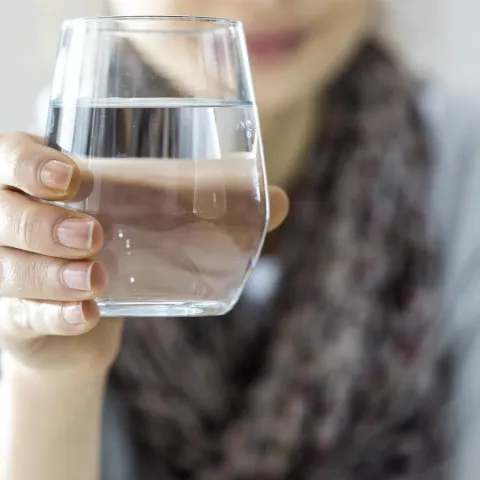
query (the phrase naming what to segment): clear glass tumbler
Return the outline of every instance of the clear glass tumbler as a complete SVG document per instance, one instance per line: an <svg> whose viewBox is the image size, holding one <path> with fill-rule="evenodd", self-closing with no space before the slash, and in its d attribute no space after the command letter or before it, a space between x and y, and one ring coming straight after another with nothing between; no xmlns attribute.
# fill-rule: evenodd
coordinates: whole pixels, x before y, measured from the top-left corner
<svg viewBox="0 0 480 480"><path fill-rule="evenodd" d="M70 155L78 164L82 173L82 185L76 197L63 206L85 211L99 219L104 229L104 248L96 257L105 264L109 274L109 286L97 301L103 316L195 316L224 314L234 306L258 257L265 237L269 210L261 139L245 40L241 23L224 19L193 17L100 17L70 20L63 25L53 84L47 135L48 145Z"/></svg>

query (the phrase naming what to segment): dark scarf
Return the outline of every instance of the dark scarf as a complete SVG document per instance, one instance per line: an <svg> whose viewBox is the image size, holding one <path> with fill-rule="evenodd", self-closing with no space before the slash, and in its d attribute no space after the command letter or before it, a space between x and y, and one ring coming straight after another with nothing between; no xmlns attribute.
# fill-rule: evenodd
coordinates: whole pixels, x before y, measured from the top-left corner
<svg viewBox="0 0 480 480"><path fill-rule="evenodd" d="M276 298L265 308L244 301L225 318L149 319L127 322L123 348L113 373L113 382L129 409L133 439L145 470L140 479L257 480L421 480L442 478L445 444L443 410L446 406L447 374L441 360L440 319L436 310L438 290L437 246L428 231L426 214L431 173L422 127L403 79L379 48L368 44L326 94L328 103L323 105L325 122L296 188L291 191L292 209L288 220L276 235L278 256L284 271Z"/></svg>

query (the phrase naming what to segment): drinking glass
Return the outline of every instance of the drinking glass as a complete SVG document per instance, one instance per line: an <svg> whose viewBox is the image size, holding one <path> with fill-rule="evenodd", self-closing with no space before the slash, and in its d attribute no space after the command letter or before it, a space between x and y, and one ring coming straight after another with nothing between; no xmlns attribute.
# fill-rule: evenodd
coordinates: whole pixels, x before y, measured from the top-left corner
<svg viewBox="0 0 480 480"><path fill-rule="evenodd" d="M108 287L97 300L102 316L195 316L224 314L234 306L258 257L265 237L269 211L261 138L244 33L240 22L218 18L166 17L104 17L73 19L63 24L55 71L46 137L48 145L69 155L78 163L82 176L82 184L76 197L61 206L87 212L99 220L104 230L104 247L96 258L104 263L109 275Z"/></svg>

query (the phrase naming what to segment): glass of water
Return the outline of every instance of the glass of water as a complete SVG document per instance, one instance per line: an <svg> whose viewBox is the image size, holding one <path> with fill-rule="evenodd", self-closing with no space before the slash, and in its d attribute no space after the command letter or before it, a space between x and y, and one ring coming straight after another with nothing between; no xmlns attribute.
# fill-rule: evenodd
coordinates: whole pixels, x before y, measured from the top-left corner
<svg viewBox="0 0 480 480"><path fill-rule="evenodd" d="M97 301L103 316L195 316L224 314L234 306L258 257L265 237L269 210L261 138L242 23L224 19L193 17L99 17L70 20L63 25L54 78L47 131L48 145L70 155L78 164L82 173L82 184L77 196L63 206L84 211L98 218L104 229L104 248L97 256L109 273L109 286Z"/></svg>

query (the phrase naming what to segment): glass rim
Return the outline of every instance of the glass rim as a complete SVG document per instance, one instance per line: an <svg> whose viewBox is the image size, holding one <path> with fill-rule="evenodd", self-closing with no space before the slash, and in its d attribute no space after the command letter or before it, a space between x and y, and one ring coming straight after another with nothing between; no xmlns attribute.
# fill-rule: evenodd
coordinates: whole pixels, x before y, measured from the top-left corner
<svg viewBox="0 0 480 480"><path fill-rule="evenodd" d="M236 20L222 17L187 15L142 15L136 16L124 15L115 15L111 16L106 15L102 16L93 16L79 17L65 20L62 24L62 29L70 28L80 24L96 24L100 26L111 27L111 24L127 22L131 22L140 24L144 22L158 22L158 27L147 29L150 31L163 34L166 33L178 34L186 33L222 30L227 30L231 28L242 28L242 21ZM161 24L169 21L174 22L182 22L186 25L196 23L201 24L212 25L208 27L189 28L180 26L173 28L161 27Z"/></svg>

